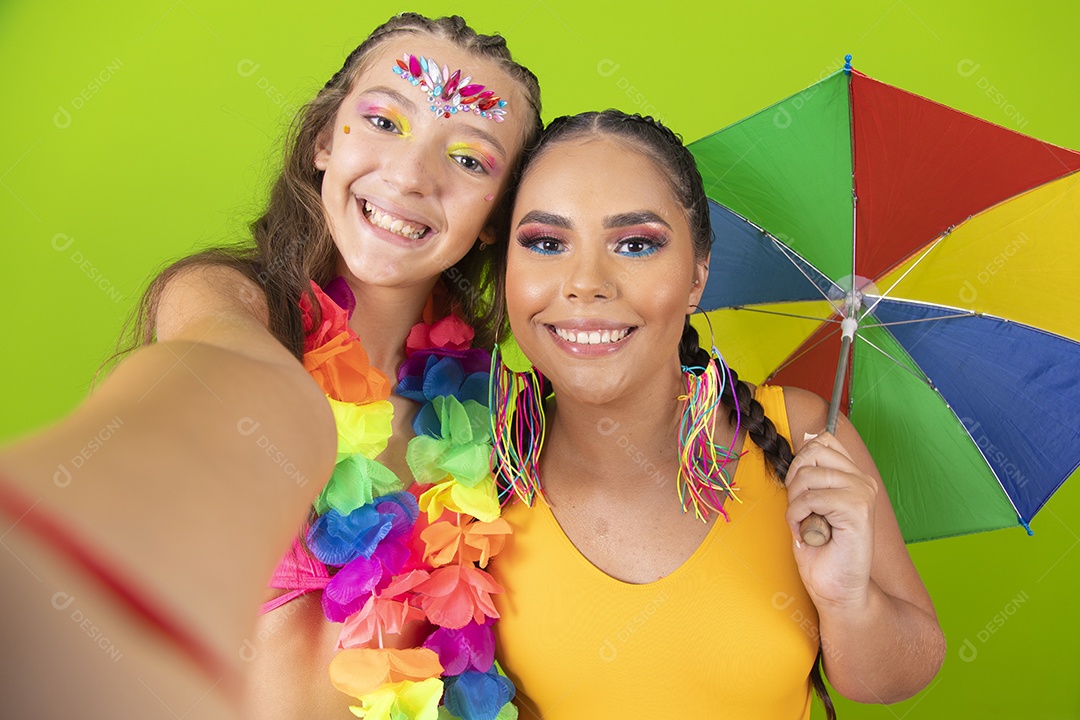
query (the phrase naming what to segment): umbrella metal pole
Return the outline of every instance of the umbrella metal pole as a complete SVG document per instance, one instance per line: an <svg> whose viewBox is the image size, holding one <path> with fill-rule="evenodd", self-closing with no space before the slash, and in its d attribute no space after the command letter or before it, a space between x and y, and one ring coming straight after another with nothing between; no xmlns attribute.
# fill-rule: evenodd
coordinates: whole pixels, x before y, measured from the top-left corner
<svg viewBox="0 0 1080 720"><path fill-rule="evenodd" d="M846 375L851 346L857 326L857 321L849 316L842 321L842 340L839 363L837 367L827 420L826 433L835 434Z"/></svg>
<svg viewBox="0 0 1080 720"><path fill-rule="evenodd" d="M851 346L858 323L854 317L848 316L842 322L842 341L839 362L837 368L829 412L827 417L826 432L835 434ZM804 543L816 547L822 546L831 539L831 527L823 516L812 512L800 522L800 535Z"/></svg>

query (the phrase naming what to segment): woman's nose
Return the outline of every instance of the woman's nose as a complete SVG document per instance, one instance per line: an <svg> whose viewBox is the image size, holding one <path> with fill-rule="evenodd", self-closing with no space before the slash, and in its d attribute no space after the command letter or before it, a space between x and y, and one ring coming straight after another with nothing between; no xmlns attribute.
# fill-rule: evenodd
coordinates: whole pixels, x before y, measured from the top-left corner
<svg viewBox="0 0 1080 720"><path fill-rule="evenodd" d="M582 300L610 300L617 296L617 288L613 270L603 257L596 257L596 253L587 252L581 254L575 261L564 286L566 297Z"/></svg>

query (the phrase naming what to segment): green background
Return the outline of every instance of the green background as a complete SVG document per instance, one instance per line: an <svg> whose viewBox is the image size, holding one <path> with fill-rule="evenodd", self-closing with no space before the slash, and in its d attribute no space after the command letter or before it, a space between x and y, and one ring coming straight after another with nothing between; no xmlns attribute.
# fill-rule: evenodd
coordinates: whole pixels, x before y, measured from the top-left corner
<svg viewBox="0 0 1080 720"><path fill-rule="evenodd" d="M2 223L3 334L0 438L11 438L57 418L80 401L148 279L163 263L207 244L239 238L263 201L289 114L315 92L367 32L394 12L411 9L430 14L461 13L479 30L503 32L516 56L541 77L546 117L609 106L657 115L691 141L801 89L841 66L844 52L853 52L855 67L879 79L1047 141L1080 149L1079 3L1073 2L950 2L923 0L822 4L722 2L676 3L590 3L574 0L508 2L216 3L206 0L44 3L9 0L0 5L0 89L4 118L0 147L0 216ZM1076 618L1080 539L1073 515L1080 507L1080 487L1067 483L1035 519L1033 539L1016 529L913 546L911 552L935 601L950 644L945 667L928 689L910 701L886 708L838 702L841 718L1080 718L1080 623Z"/></svg>

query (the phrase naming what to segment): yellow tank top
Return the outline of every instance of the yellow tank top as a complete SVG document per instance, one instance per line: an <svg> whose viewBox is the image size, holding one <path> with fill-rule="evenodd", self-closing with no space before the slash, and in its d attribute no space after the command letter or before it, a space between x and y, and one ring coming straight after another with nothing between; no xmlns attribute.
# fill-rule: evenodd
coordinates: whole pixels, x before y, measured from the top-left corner
<svg viewBox="0 0 1080 720"><path fill-rule="evenodd" d="M810 718L811 690L808 677L818 649L818 617L801 581L791 550L792 537L784 518L787 505L786 490L770 475L762 451L748 439L733 480L742 503L727 502L730 523L719 517L700 546L682 566L654 583L632 584L613 579L591 564L570 542L542 498L531 508L518 502L504 515L514 532L511 542L488 568L506 592L493 597L501 618L496 625L498 658L517 687L521 720L548 720L610 718L741 718L790 720ZM781 387L760 386L756 396L782 435L791 438Z"/></svg>

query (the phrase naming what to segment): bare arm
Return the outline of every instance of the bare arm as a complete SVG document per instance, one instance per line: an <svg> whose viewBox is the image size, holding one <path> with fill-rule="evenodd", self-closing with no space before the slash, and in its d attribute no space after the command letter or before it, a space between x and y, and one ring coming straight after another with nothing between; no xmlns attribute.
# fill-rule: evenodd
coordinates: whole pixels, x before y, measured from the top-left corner
<svg viewBox="0 0 1080 720"><path fill-rule="evenodd" d="M120 364L99 389L68 417L0 452L0 471L27 497L102 556L139 581L148 594L225 657L240 665L237 650L252 626L267 577L333 467L336 433L324 396L296 359L267 332L260 292L235 271L215 268L191 270L176 278L166 290L158 320L159 343L139 350Z"/></svg>
<svg viewBox="0 0 1080 720"><path fill-rule="evenodd" d="M881 478L864 443L845 416L840 418L835 437L823 433L828 407L817 395L794 388L784 388L796 456L788 475L789 504L788 521L796 538L799 524L811 511L824 515L833 527L833 539L819 549L803 545L793 548L802 578L819 612L825 671L831 684L847 698L866 703L893 703L912 696L929 684L944 660L945 642L930 598L908 554ZM816 439L804 440L804 435L822 433Z"/></svg>

